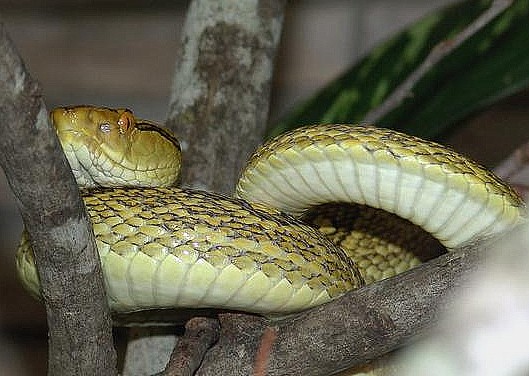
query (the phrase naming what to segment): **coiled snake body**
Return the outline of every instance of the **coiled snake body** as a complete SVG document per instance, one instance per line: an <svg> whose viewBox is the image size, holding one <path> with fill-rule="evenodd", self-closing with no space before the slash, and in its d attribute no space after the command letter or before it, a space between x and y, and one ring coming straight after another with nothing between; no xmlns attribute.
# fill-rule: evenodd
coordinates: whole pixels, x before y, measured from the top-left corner
<svg viewBox="0 0 529 376"><path fill-rule="evenodd" d="M55 109L52 113L52 119L77 181L89 189L82 192L91 219L102 264L111 309L122 312L156 308L209 307L241 310L265 314L282 314L299 311L324 303L362 285L364 280L354 260L316 229L296 218L313 206L329 202L352 202L386 210L404 218L428 231L450 250L501 233L524 219L522 201L508 186L482 167L437 144L384 129L343 125L326 125L301 128L278 137L256 151L241 174L235 198L193 190L170 187L177 180L181 161L178 143L169 133L148 122L136 119L130 111L85 106ZM24 236L17 254L17 270L24 285L35 295L39 295L38 276L28 238Z"/></svg>

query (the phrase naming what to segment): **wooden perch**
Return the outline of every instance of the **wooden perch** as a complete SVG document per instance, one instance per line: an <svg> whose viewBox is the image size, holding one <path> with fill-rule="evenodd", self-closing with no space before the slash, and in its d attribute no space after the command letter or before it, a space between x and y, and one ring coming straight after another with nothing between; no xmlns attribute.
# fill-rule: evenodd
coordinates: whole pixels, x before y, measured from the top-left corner
<svg viewBox="0 0 529 376"><path fill-rule="evenodd" d="M100 264L94 239L76 183L53 129L49 124L48 115L37 83L31 79L6 32L3 24L0 28L0 126L2 130L0 141L0 162L14 195L29 235L38 267L43 299L46 307L49 330L49 350L48 375L116 375L116 356L113 349L110 316L106 301Z"/></svg>
<svg viewBox="0 0 529 376"><path fill-rule="evenodd" d="M218 320L207 317L196 317L189 320L185 326L185 333L177 342L164 373L163 376L193 376L195 372L199 367L206 352L218 340L220 330Z"/></svg>
<svg viewBox="0 0 529 376"><path fill-rule="evenodd" d="M437 322L439 314L453 291L462 286L481 262L483 254L475 248L449 253L398 276L356 290L337 300L294 317L275 322L254 316L227 314L221 316L222 329L219 341L207 355L197 375L236 375L265 374L270 376L289 375L301 375L308 376L327 375L365 363L400 347L424 332ZM263 356L263 343L273 330L272 342L264 345L268 352ZM261 367L262 358L266 359L266 371L255 372L257 367Z"/></svg>

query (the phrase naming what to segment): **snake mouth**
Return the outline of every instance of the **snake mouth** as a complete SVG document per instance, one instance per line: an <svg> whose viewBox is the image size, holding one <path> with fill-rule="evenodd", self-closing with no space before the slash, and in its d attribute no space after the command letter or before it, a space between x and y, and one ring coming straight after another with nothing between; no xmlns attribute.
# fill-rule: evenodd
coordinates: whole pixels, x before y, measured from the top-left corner
<svg viewBox="0 0 529 376"><path fill-rule="evenodd" d="M102 184L97 177L100 174L94 174L94 171L100 171L96 163L98 159L94 155L94 150L89 145L95 141L86 144L86 140L90 138L82 132L71 128L60 127L62 128L57 128L57 133L63 150L78 185L84 188L94 188L102 185Z"/></svg>
<svg viewBox="0 0 529 376"><path fill-rule="evenodd" d="M79 134L77 136L86 138L84 142L76 146L70 145L72 152L71 159L76 167L84 182L92 182L91 186L136 186L151 187L163 185L165 175L169 176L168 180L174 180L170 177L174 174L175 166L169 162L151 163L144 163L139 157L135 160L126 157L130 155L130 149L122 151L118 151L114 150L106 144L102 143L95 137L88 135Z"/></svg>

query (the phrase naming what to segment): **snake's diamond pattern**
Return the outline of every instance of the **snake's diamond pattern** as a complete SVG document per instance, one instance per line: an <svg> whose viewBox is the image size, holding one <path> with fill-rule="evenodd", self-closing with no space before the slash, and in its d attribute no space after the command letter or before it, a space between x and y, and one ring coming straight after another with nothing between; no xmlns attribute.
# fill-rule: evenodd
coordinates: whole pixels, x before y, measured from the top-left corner
<svg viewBox="0 0 529 376"><path fill-rule="evenodd" d="M304 216L304 220L315 225L322 232L335 244L341 247L350 258L354 260L367 284L399 274L443 253L444 249L437 240L420 228L397 216L382 210L361 205L338 203L340 204L326 204L312 209Z"/></svg>
<svg viewBox="0 0 529 376"><path fill-rule="evenodd" d="M116 311L138 310L143 308L206 307L241 309L270 314L297 311L323 303L361 285L363 281L353 262L337 247L316 230L289 216L272 209L209 193L172 188L116 189L91 190L84 198L92 222L101 259L111 308ZM18 256L19 263L28 265L20 270L31 270L33 262L29 248ZM28 287L38 295L38 283L33 275Z"/></svg>

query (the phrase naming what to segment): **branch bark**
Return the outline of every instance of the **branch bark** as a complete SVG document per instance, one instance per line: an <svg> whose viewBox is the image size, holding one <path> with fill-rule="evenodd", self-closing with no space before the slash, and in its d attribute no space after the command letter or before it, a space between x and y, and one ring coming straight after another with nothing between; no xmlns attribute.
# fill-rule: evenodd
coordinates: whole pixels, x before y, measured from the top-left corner
<svg viewBox="0 0 529 376"><path fill-rule="evenodd" d="M178 341L174 349L163 376L193 376L195 372L199 367L206 352L218 339L220 330L218 320L212 318L202 317L196 317L189 320L185 326L185 334Z"/></svg>
<svg viewBox="0 0 529 376"><path fill-rule="evenodd" d="M0 25L0 125L3 135L0 139L0 162L15 197L31 241L37 264L49 327L49 352L48 375L116 375L116 357L113 348L110 315L106 302L100 265L94 239L77 186L53 129L49 124L47 112L37 83L31 79L6 32L4 25Z"/></svg>
<svg viewBox="0 0 529 376"><path fill-rule="evenodd" d="M184 153L183 184L231 194L244 161L262 140L269 110L269 98L275 53L279 42L285 4L286 0L247 0L235 2L212 0L195 0L190 4L183 32L182 53L178 60L170 103L167 126L173 129L180 139Z"/></svg>
<svg viewBox="0 0 529 376"><path fill-rule="evenodd" d="M463 285L480 264L484 255L476 248L449 253L398 276L356 290L335 301L311 310L298 316L275 322L254 316L229 314L223 315L221 319L222 329L219 342L207 354L197 375L203 376L225 374L234 375L265 374L270 376L283 375L304 375L308 376L327 375L365 363L402 346L418 335L422 334L436 323L442 309L451 293ZM273 344L265 343L271 331ZM263 356L267 364L266 370L262 371ZM263 346L269 351L263 355Z"/></svg>

